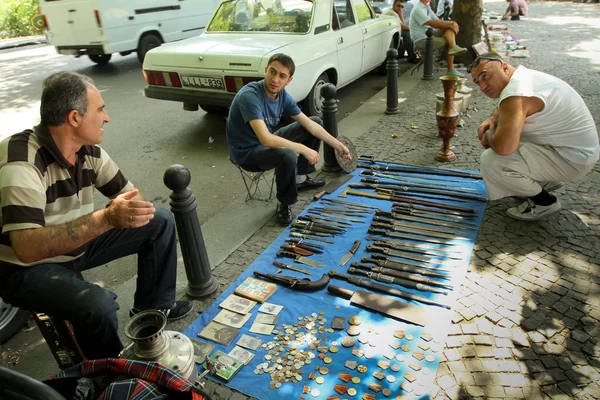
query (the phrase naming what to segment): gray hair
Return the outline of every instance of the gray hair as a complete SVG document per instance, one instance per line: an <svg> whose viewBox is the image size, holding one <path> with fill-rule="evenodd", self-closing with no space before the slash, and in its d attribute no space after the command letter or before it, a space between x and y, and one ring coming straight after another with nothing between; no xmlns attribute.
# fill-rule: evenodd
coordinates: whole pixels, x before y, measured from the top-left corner
<svg viewBox="0 0 600 400"><path fill-rule="evenodd" d="M93 80L85 75L73 72L58 72L52 74L43 81L43 89L40 110L42 124L49 126L58 126L66 122L68 113L73 110L77 110L82 115L86 115L87 111L88 100L87 93L88 85L94 85Z"/></svg>

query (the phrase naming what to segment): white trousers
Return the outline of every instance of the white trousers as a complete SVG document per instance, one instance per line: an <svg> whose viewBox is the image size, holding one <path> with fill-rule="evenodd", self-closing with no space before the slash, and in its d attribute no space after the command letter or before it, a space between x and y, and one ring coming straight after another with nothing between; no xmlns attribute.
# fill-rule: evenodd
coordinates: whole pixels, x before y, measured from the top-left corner
<svg viewBox="0 0 600 400"><path fill-rule="evenodd" d="M565 182L577 180L583 177L593 168L594 164L588 165L576 164L563 158L553 147L522 142L513 154L506 156L501 156L491 149L487 149L482 153L480 166L489 199L494 200L511 196L531 197L541 193L541 185L548 181Z"/></svg>

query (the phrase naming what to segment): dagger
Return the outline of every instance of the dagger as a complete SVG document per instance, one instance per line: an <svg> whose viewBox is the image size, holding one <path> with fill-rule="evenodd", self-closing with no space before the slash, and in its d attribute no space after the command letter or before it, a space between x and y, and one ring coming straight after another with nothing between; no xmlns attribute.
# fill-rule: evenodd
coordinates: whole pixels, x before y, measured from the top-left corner
<svg viewBox="0 0 600 400"><path fill-rule="evenodd" d="M311 272L299 267L282 263L275 260L274 259L273 264L274 265L282 269L286 269L290 270L309 275L311 275Z"/></svg>
<svg viewBox="0 0 600 400"><path fill-rule="evenodd" d="M404 263L392 261L388 258L384 256L381 257L364 257L360 260L363 262L373 263L381 267L385 267L399 271L419 274L427 276L437 277L442 278L448 278L447 274L443 273L442 274L443 270L439 270L429 269L425 267L421 266L412 265L408 265ZM374 256L377 254L372 254Z"/></svg>
<svg viewBox="0 0 600 400"><path fill-rule="evenodd" d="M403 233L390 230L377 229L372 227L367 231L370 233L383 235L389 237L405 239L421 241L432 243L447 245L451 245L452 243L451 239L446 240L438 239L431 237L418 235L414 235L409 233Z"/></svg>
<svg viewBox="0 0 600 400"><path fill-rule="evenodd" d="M447 227L435 224L424 223L420 222L408 221L397 220L379 216L375 216L372 221L386 224L392 226L401 228L405 227L430 231L441 233L446 233L452 235L456 233L465 234L470 233L461 228L451 227Z"/></svg>
<svg viewBox="0 0 600 400"><path fill-rule="evenodd" d="M369 240L374 240L373 244L376 246L389 248L393 250L406 251L406 252L422 254L428 256L434 256L444 258L456 259L460 259L464 258L460 254L455 252L450 253L442 250L435 250L426 248L418 247L419 245L415 243L411 242L407 242L397 241L400 243L407 243L406 245L400 244L396 244L389 240L383 240L371 236L367 236L366 239Z"/></svg>
<svg viewBox="0 0 600 400"><path fill-rule="evenodd" d="M314 236L313 235L300 233L300 232L293 231L289 234L293 237L299 238L302 239L306 239L320 242L330 244L334 244L334 242L323 238L322 237Z"/></svg>
<svg viewBox="0 0 600 400"><path fill-rule="evenodd" d="M372 222L371 228L382 229L388 229L386 230L405 232L413 234L427 236L436 238L447 239L455 239L468 240L468 237L454 235L450 236L446 233L442 233L424 229L419 227L420 228L415 228L405 225L398 224L394 225L377 222Z"/></svg>
<svg viewBox="0 0 600 400"><path fill-rule="evenodd" d="M423 183L423 180L428 181L458 182L459 183L472 183L473 181L466 179L452 179L436 177L432 176L420 177L410 177L400 174L389 173L387 174L378 172L374 170L367 169L360 172L360 176L373 176L400 181L413 182L417 184Z"/></svg>
<svg viewBox="0 0 600 400"><path fill-rule="evenodd" d="M339 262L340 266L344 266L354 255L360 246L361 240L355 240L350 250L343 255Z"/></svg>
<svg viewBox="0 0 600 400"><path fill-rule="evenodd" d="M354 268L359 268L366 269L372 272L377 272L386 275L403 279L421 283L433 286L437 286L446 289L453 289L452 285L441 282L419 275L401 271L390 268L381 267L376 265L375 266L362 263L355 262L350 265Z"/></svg>
<svg viewBox="0 0 600 400"><path fill-rule="evenodd" d="M309 250L299 247L294 244L283 244L279 246L281 247L280 248L297 254L303 256L310 256L315 254L315 253Z"/></svg>
<svg viewBox="0 0 600 400"><path fill-rule="evenodd" d="M276 253L277 257L282 257L293 258L296 262L310 266L317 267L325 267L325 264L312 260L307 258L288 251L281 250Z"/></svg>
<svg viewBox="0 0 600 400"><path fill-rule="evenodd" d="M410 252L406 252L379 246L378 247L377 243L371 245L367 245L367 251L372 252L376 252L386 254L393 256L402 258L406 258L426 263L430 263L437 264L441 266L446 263L444 261L429 257L416 254Z"/></svg>
<svg viewBox="0 0 600 400"><path fill-rule="evenodd" d="M357 164L359 168L371 169L373 170L398 172L415 173L431 175L438 175L460 177L479 179L483 179L481 174L478 174L455 170L442 169L422 167L415 167L417 166L410 167L400 164L385 162L388 164L396 164L393 167L376 165L361 163Z"/></svg>
<svg viewBox="0 0 600 400"><path fill-rule="evenodd" d="M455 222L459 220L446 220L433 215L428 217L424 214L420 216L409 215L392 212L388 212L383 210L377 210L375 215L386 217L391 219L407 221L419 222L428 224L444 226L451 227L455 227L459 229L477 229L476 224L468 221Z"/></svg>
<svg viewBox="0 0 600 400"><path fill-rule="evenodd" d="M445 290L424 284L380 273L372 272L351 267L348 269L348 273L355 275L365 276L371 279L381 282L390 284L394 284L417 290L447 295L449 293Z"/></svg>

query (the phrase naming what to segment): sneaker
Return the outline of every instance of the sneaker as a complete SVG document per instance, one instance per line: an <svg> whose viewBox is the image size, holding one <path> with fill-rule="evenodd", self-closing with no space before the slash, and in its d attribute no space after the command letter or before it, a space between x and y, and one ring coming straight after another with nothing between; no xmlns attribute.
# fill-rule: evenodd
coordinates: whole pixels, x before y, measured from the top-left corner
<svg viewBox="0 0 600 400"><path fill-rule="evenodd" d="M315 179L308 176L307 176L305 180L301 183L297 185L298 191L317 188L323 186L324 186L325 182L323 179Z"/></svg>
<svg viewBox="0 0 600 400"><path fill-rule="evenodd" d="M563 182L552 181L548 181L543 183L541 181L540 183L543 189L547 192L551 192L557 190L565 185Z"/></svg>
<svg viewBox="0 0 600 400"><path fill-rule="evenodd" d="M465 76L464 74L460 72L455 69L454 70L446 72L446 75L455 76L461 78L463 78Z"/></svg>
<svg viewBox="0 0 600 400"><path fill-rule="evenodd" d="M448 53L450 56L454 56L462 54L468 51L467 50L466 48L459 47L461 46L456 45L448 51Z"/></svg>
<svg viewBox="0 0 600 400"><path fill-rule="evenodd" d="M280 203L279 202L276 214L276 219L279 224L283 226L289 226L292 221L292 209L291 205L284 205Z"/></svg>
<svg viewBox="0 0 600 400"><path fill-rule="evenodd" d="M507 215L515 219L526 221L534 221L549 216L558 212L561 208L561 202L557 199L553 204L546 206L537 205L530 199L528 199L517 207L508 208Z"/></svg>
<svg viewBox="0 0 600 400"><path fill-rule="evenodd" d="M166 315L168 321L173 321L178 320L185 317L192 311L193 307L189 301L180 300L176 301L174 307L167 309L156 309ZM145 310L140 310L133 307L130 310L130 317L132 317L136 314Z"/></svg>

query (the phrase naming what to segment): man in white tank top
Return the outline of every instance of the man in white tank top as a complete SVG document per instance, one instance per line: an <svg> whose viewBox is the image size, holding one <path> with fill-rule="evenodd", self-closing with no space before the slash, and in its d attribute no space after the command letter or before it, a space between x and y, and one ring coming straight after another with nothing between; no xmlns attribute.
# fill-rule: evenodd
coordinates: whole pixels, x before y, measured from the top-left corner
<svg viewBox="0 0 600 400"><path fill-rule="evenodd" d="M600 148L596 126L590 112L579 94L565 82L553 76L521 66L516 68L508 64L497 54L487 53L478 57L467 70L472 74L473 80L487 97L499 99L499 104L492 114L478 128L478 137L485 150L481 157L481 170L490 201L511 196L526 197L526 201L520 205L507 210L508 215L516 219L532 221L556 213L562 208L559 200L549 192L566 182L580 179L591 170L599 158Z"/></svg>

